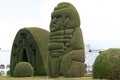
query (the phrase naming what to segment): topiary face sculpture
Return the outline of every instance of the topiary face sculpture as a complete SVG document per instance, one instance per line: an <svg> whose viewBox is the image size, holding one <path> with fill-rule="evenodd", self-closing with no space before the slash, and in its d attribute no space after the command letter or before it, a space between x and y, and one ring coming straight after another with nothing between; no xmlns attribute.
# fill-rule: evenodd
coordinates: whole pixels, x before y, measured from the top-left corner
<svg viewBox="0 0 120 80"><path fill-rule="evenodd" d="M63 2L57 5L52 13L51 17L50 30L50 36L48 49L49 53L48 59L49 75L52 77L56 77L60 75L62 75L68 77L78 77L84 76L85 72L85 65L84 63L85 59L84 50L84 46L82 34L81 30L79 26L80 26L80 19L77 11L73 5L69 3L65 2Z"/></svg>

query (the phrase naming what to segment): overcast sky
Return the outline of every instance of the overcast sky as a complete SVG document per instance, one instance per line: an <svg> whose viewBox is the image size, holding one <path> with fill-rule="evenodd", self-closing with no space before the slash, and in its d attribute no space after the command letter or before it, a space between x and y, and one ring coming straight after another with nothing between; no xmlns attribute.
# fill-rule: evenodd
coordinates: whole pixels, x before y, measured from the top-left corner
<svg viewBox="0 0 120 80"><path fill-rule="evenodd" d="M37 27L49 30L50 17L51 13L56 5L60 2L69 2L73 4L75 6L79 13L81 20L81 27L85 44L90 44L92 48L100 48L104 49L111 48L120 48L120 1L118 0L0 0L0 48L9 50L11 49L14 38L19 29L26 27Z"/></svg>

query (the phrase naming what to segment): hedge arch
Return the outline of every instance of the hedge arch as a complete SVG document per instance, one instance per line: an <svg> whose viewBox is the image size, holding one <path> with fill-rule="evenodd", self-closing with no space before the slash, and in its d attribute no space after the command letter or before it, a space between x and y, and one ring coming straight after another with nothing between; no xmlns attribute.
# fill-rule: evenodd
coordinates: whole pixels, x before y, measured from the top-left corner
<svg viewBox="0 0 120 80"><path fill-rule="evenodd" d="M28 62L33 66L34 70L34 75L45 75L46 73L45 65L46 65L47 60L47 56L48 52L47 48L49 36L49 32L43 29L34 27L30 27L32 28L24 28L19 30L18 33L17 33L12 46L11 58L10 63L10 75L13 76L14 76L13 71L14 73L14 69L17 63L22 62Z"/></svg>
<svg viewBox="0 0 120 80"><path fill-rule="evenodd" d="M75 7L71 4L67 2L61 2L63 3L59 3L54 9L54 10L51 15L50 32L50 37L48 47L49 54L48 59L48 63L49 75L52 77L57 77L61 75L65 76L66 77L79 77L84 76L85 72L85 63L84 65L85 60L84 45L82 33L80 26L80 18L78 13Z"/></svg>

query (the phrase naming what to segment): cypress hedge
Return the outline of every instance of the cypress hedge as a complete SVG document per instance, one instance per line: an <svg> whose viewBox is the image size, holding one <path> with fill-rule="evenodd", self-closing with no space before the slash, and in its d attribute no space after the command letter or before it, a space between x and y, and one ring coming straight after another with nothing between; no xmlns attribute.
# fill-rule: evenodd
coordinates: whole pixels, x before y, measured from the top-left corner
<svg viewBox="0 0 120 80"><path fill-rule="evenodd" d="M116 80L120 80L120 49L114 49L112 48L101 52L100 54L96 59L93 66L93 78L105 79Z"/></svg>
<svg viewBox="0 0 120 80"><path fill-rule="evenodd" d="M85 61L84 44L83 39L82 32L79 26L80 26L80 18L78 13L75 7L71 4L67 2L61 2L63 3L59 3L54 9L54 10L51 15L50 30L50 36L48 50L49 51L48 58L48 73L50 77L57 77L61 75L67 77L80 77L84 76L86 70L84 69L86 68L84 63Z"/></svg>
<svg viewBox="0 0 120 80"><path fill-rule="evenodd" d="M10 64L11 65L10 70L10 76L14 76L14 71L15 67L18 63L22 61L23 62L28 62L33 66L34 70L34 75L46 75L47 73L45 67L46 69L47 59L48 52L47 48L49 36L49 32L43 29L35 27L31 27L29 28L23 28L18 31L14 40L12 47L11 57Z"/></svg>

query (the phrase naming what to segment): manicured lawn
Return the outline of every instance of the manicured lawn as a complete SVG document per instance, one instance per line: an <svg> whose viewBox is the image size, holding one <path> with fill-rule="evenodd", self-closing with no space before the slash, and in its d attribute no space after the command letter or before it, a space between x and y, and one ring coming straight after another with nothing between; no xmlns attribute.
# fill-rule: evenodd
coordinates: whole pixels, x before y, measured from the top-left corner
<svg viewBox="0 0 120 80"><path fill-rule="evenodd" d="M92 77L88 77L76 78L66 78L62 77L56 78L51 78L44 76L32 77L18 78L11 77L7 76L0 76L0 80L102 80L100 79L92 79ZM105 80L105 79L104 78L104 80Z"/></svg>

